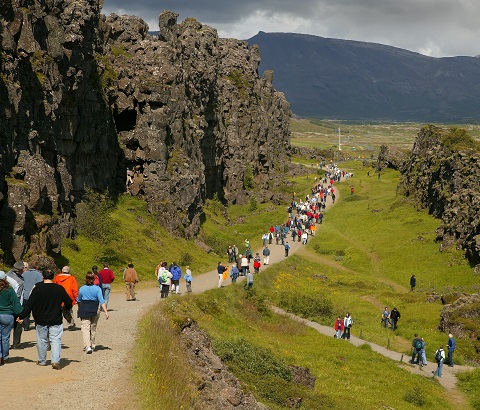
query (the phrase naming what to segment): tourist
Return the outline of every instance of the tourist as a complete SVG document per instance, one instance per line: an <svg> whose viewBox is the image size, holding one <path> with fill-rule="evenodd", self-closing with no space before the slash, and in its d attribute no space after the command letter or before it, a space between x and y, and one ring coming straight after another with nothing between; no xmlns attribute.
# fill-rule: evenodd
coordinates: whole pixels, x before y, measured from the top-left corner
<svg viewBox="0 0 480 410"><path fill-rule="evenodd" d="M344 329L344 323L340 316L338 316L336 321L335 322L334 328L336 332L334 336L335 338L340 339L341 337L342 332Z"/></svg>
<svg viewBox="0 0 480 410"><path fill-rule="evenodd" d="M435 376L442 378L442 372L443 364L445 360L445 353L443 347L443 345L440 345L439 349L436 351L435 355L435 359L437 363L437 368L434 373L434 377Z"/></svg>
<svg viewBox="0 0 480 410"><path fill-rule="evenodd" d="M240 274L240 272L236 264L233 264L231 268L230 279L231 277L232 283L236 283L236 281L238 277Z"/></svg>
<svg viewBox="0 0 480 410"><path fill-rule="evenodd" d="M411 291L415 291L414 290L416 286L416 276L414 275L412 275L410 279L410 283Z"/></svg>
<svg viewBox="0 0 480 410"><path fill-rule="evenodd" d="M174 263L170 266L169 270L172 275L171 282L171 293L174 294L180 294L180 281L182 274L181 269L176 262L172 262Z"/></svg>
<svg viewBox="0 0 480 410"><path fill-rule="evenodd" d="M391 328L393 331L397 329L397 323L401 316L399 311L398 311L396 307L394 307L391 312L390 314Z"/></svg>
<svg viewBox="0 0 480 410"><path fill-rule="evenodd" d="M102 290L103 296L105 300L105 305L108 309L109 296L110 296L111 289L111 285L114 280L115 276L113 271L109 269L109 264L107 263L103 263L103 269L100 270L98 274L101 279L102 283Z"/></svg>
<svg viewBox="0 0 480 410"><path fill-rule="evenodd" d="M134 267L133 263L129 263L123 273L123 279L125 283L126 287L126 301L136 301L135 290L135 286L139 281L138 275Z"/></svg>
<svg viewBox="0 0 480 410"><path fill-rule="evenodd" d="M343 320L344 331L342 335L342 338L347 340L348 341L350 340L350 336L351 328L353 324L353 320L351 317L349 312L347 312Z"/></svg>
<svg viewBox="0 0 480 410"><path fill-rule="evenodd" d="M412 342L412 348L413 346L412 353L412 357L410 363L413 364L420 364L421 367L422 365L421 356L422 342L421 338L418 337L418 334L414 334L414 338Z"/></svg>
<svg viewBox="0 0 480 410"><path fill-rule="evenodd" d="M10 334L14 324L14 317L18 315L22 312L22 306L19 299L7 279L5 272L0 271L0 347L1 351L0 358L0 365L3 365L8 362L9 357L10 339Z"/></svg>
<svg viewBox="0 0 480 410"><path fill-rule="evenodd" d="M75 323L73 315L73 307L76 303L78 294L78 285L75 277L70 274L70 266L64 266L59 274L57 274L53 280L53 282L62 286L66 291L69 296L72 300L72 308L68 310L64 308L62 309L63 317L67 321L69 330L75 330Z"/></svg>
<svg viewBox="0 0 480 410"><path fill-rule="evenodd" d="M167 269L167 262L162 262L161 266L158 272L158 282L160 283L161 287L160 291L161 293L161 298L165 298L168 297L169 292L171 283L172 273L168 270Z"/></svg>
<svg viewBox="0 0 480 410"><path fill-rule="evenodd" d="M290 248L290 246L287 240L284 246L285 252L285 257L288 257Z"/></svg>
<svg viewBox="0 0 480 410"><path fill-rule="evenodd" d="M250 289L253 287L254 277L253 279L253 274L248 269L246 280L244 285L244 289Z"/></svg>
<svg viewBox="0 0 480 410"><path fill-rule="evenodd" d="M34 286L38 283L43 282L43 277L41 273L37 268L37 265L33 268L29 268L29 264L26 262L24 262L24 271L22 275L24 280L23 299L23 307L26 303ZM30 314L24 318L23 323L23 331L30 331Z"/></svg>
<svg viewBox="0 0 480 410"><path fill-rule="evenodd" d="M15 263L10 271L6 273L6 278L10 285L14 290L21 305L23 306L24 281L23 277L23 273L26 269L23 261L17 261ZM16 348L20 347L21 339L22 332L23 328L15 318L13 329L13 337L12 348Z"/></svg>
<svg viewBox="0 0 480 410"><path fill-rule="evenodd" d="M61 339L63 332L63 327L62 306L67 310L71 309L72 305L72 301L70 297L62 286L57 284L53 283L54 274L52 270L48 269L42 272L44 280L33 288L27 303L23 310L19 315L20 321L32 312L36 325L37 349L38 359L37 364L43 366L47 365L46 357L49 345L51 349L51 364L53 369L57 370L61 369L60 361L61 353Z"/></svg>
<svg viewBox="0 0 480 410"><path fill-rule="evenodd" d="M382 321L384 325L385 328L389 328L388 327L390 316L390 310L389 312L388 307L385 307L384 311L382 313Z"/></svg>
<svg viewBox="0 0 480 410"><path fill-rule="evenodd" d="M454 367L453 355L456 347L456 343L454 339L452 334L451 333L447 336L449 337L447 347L448 345L448 366L450 367Z"/></svg>
<svg viewBox="0 0 480 410"><path fill-rule="evenodd" d="M263 263L264 265L268 265L269 264L270 250L266 245L265 248L263 250Z"/></svg>
<svg viewBox="0 0 480 410"><path fill-rule="evenodd" d="M191 284L193 279L192 273L188 265L186 268L184 276L186 283L187 292L192 292ZM233 253L232 254L233 256Z"/></svg>
<svg viewBox="0 0 480 410"><path fill-rule="evenodd" d="M91 272L86 273L85 285L80 288L77 299L78 305L78 317L80 318L85 354L91 354L96 348L96 342L95 344L97 324L100 316L99 305L102 307L107 320L109 317L106 304L100 288L94 285L95 275Z"/></svg>
<svg viewBox="0 0 480 410"><path fill-rule="evenodd" d="M218 288L222 287L222 286L224 279L224 274L227 270L227 268L221 263L223 262L218 262L217 270L218 274Z"/></svg>

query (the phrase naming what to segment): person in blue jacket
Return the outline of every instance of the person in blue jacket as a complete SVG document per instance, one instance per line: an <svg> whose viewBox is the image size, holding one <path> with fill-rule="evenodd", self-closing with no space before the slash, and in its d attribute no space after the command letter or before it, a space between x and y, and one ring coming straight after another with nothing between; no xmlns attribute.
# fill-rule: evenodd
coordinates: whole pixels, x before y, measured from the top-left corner
<svg viewBox="0 0 480 410"><path fill-rule="evenodd" d="M454 366L453 355L456 347L456 343L454 339L452 334L449 334L448 345L448 365L449 367L453 367Z"/></svg>
<svg viewBox="0 0 480 410"><path fill-rule="evenodd" d="M179 285L182 274L181 269L176 262L172 262L174 263L171 265L169 270L172 275L171 284L171 293L174 294L172 293L180 294L180 287Z"/></svg>

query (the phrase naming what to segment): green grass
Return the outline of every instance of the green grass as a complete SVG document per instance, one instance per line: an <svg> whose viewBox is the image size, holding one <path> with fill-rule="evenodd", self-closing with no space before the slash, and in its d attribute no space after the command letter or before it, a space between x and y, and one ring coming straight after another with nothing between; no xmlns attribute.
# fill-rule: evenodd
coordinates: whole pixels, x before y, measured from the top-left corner
<svg viewBox="0 0 480 410"><path fill-rule="evenodd" d="M218 257L214 254L207 254L195 245L193 241L174 237L165 230L154 216L149 213L145 202L133 196L123 195L118 200L111 216L115 224L115 232L113 240L105 246L84 237L79 236L75 241L67 240L62 248L63 264L69 264L74 275L83 283L85 273L91 269L92 265L100 265L104 261L108 262L120 280L124 269L129 262L133 263L139 275L141 281L155 281L154 270L158 263L163 260L170 262L177 261L183 269L185 260L194 273L204 272L215 268ZM120 286L122 281L119 280L115 285Z"/></svg>

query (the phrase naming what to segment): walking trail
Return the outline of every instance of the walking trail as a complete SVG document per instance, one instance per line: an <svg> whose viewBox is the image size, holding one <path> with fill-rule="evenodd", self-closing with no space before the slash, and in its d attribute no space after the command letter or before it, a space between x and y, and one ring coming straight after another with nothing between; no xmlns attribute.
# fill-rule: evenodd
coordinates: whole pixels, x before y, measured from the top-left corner
<svg viewBox="0 0 480 410"><path fill-rule="evenodd" d="M22 336L22 348L10 351L10 362L0 368L2 382L2 395L9 410L24 409L55 409L73 407L80 410L97 409L101 408L115 410L137 410L138 406L134 398L134 388L131 384L131 374L134 363L133 352L135 348L137 325L144 314L161 300L158 285L154 282L142 284L137 289L137 301L125 301L125 293L118 291L111 294L109 304L110 319L106 321L103 313L97 327L97 350L91 355L84 354L81 330L65 331L62 338L62 370L54 370L49 366L36 366L37 357L35 331L24 332ZM200 293L218 286L218 275L216 269L200 275L194 272L193 293ZM351 343L355 345L367 343L377 352L400 363L400 354L352 336ZM454 372L460 370L460 365L452 369L444 367L444 378L440 381L447 389L454 389L455 381ZM308 325L327 335L332 336L332 329L294 316L274 307L278 313L285 314ZM271 248L270 265L280 262L285 259L283 246L272 243ZM292 242L290 237L290 256L304 246L298 242ZM405 365L409 370L427 376L432 376L409 365ZM331 199L327 198L327 211L331 206ZM317 235L321 234L321 225L318 225ZM185 291L184 281L181 290ZM81 323L76 318L77 326ZM179 297L177 294L168 297ZM328 224L328 214L325 219Z"/></svg>

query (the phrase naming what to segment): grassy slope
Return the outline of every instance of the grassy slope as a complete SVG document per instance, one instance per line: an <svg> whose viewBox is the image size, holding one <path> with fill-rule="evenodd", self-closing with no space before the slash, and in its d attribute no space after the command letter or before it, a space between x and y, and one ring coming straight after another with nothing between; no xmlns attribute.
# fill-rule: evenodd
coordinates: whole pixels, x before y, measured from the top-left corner
<svg viewBox="0 0 480 410"><path fill-rule="evenodd" d="M383 173L380 179L368 177L359 163L350 163L349 168L355 174L355 178L339 186L343 200L327 213L324 223L308 246L308 250L289 258L286 262L264 271L256 280L254 294L249 296L238 286L166 303L169 316L175 324L188 316L197 320L209 333L217 344L227 340L240 340L248 346L270 348L276 358L288 363L308 367L317 378L315 391L305 391L269 374L258 375L243 368L246 357L228 362L235 373L261 400L274 408L282 408L287 393L304 397L303 408L332 408L381 408L386 405L398 408L414 408L421 403L430 408L451 408L447 395L437 383L401 370L392 362L364 348L356 349L347 343L339 345L337 340L320 335L288 320L264 313L265 300L281 305L286 303L285 298L298 298L298 303L305 306L304 315L327 325L332 325L335 316L349 310L356 321L352 333L385 346L389 343L392 349L409 353L413 333L418 332L427 339L427 353L431 362L435 348L446 341L446 335L436 331L442 306L438 303L425 303L427 292L436 291L442 293L457 288L473 292L477 287L471 270L456 251L440 253L438 244L434 243L434 232L439 223L422 211L418 211L407 201L396 195L397 173L390 171ZM205 236L220 236L222 244L237 243L248 237L255 248L260 242L260 235L269 225L283 220L282 209L279 213L262 209L240 218L247 211L237 207L222 211L209 207L207 221L203 227ZM396 333L383 329L379 323L381 310L384 305L398 308L403 315ZM308 301L316 298L331 301L332 310L326 317L308 313ZM467 344L459 343L458 362L462 362L471 353ZM352 391L349 402L343 402L333 390L348 388ZM163 361L152 368L151 361L139 374L151 373L166 365ZM418 278L417 291L409 291L409 278L413 272ZM141 338L145 350L150 351L149 332L145 332ZM317 273L325 274L328 279L324 282L312 276ZM465 384L465 391L473 392L468 383L476 380L472 375ZM187 407L195 393L193 389L184 403ZM350 185L355 185L355 194L350 197ZM229 229L220 228L227 220ZM158 375L158 380L164 380L164 373ZM296 192L307 192L302 188Z"/></svg>

